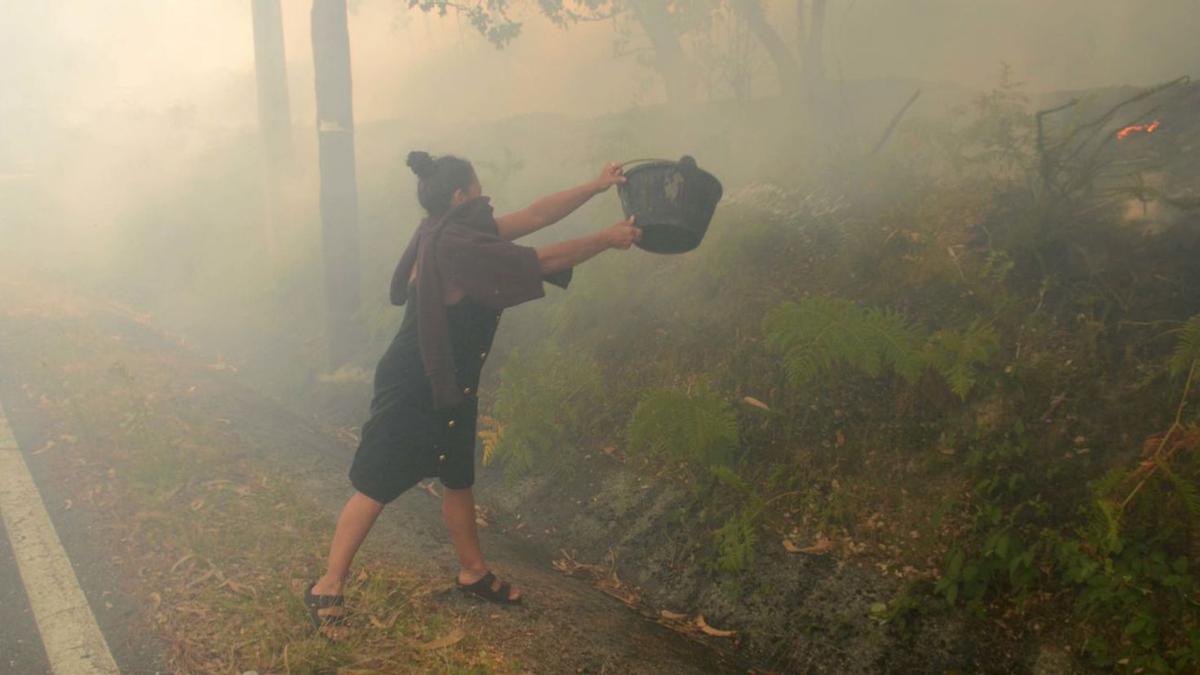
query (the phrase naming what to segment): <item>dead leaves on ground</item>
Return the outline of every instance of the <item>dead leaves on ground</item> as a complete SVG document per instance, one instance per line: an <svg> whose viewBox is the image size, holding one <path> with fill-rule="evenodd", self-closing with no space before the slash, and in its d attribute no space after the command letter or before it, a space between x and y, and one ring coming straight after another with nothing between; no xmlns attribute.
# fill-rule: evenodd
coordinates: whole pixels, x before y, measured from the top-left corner
<svg viewBox="0 0 1200 675"><path fill-rule="evenodd" d="M699 632L712 637L728 638L736 636L736 631L719 629L710 625L702 614L697 614L694 619L689 619L687 614L662 609L659 614L660 622L680 632L689 633Z"/></svg>
<svg viewBox="0 0 1200 675"><path fill-rule="evenodd" d="M705 634L715 637L733 637L737 632L730 630L723 630L712 627L707 623L702 615L697 615L695 622L695 625Z"/></svg>
<svg viewBox="0 0 1200 675"><path fill-rule="evenodd" d="M433 481L422 481L419 485L420 488L435 498L441 499L442 495L437 490Z"/></svg>
<svg viewBox="0 0 1200 675"><path fill-rule="evenodd" d="M400 611L396 611L386 620L382 620L374 615L369 616L369 621L373 627L382 630L390 630L395 624L401 613Z"/></svg>
<svg viewBox="0 0 1200 675"><path fill-rule="evenodd" d="M782 542L783 546L790 553L799 554L824 555L833 549L833 542L823 535L818 535L816 542L809 546L805 547L800 547L790 539L785 538Z"/></svg>
<svg viewBox="0 0 1200 675"><path fill-rule="evenodd" d="M750 396L746 396L741 400L747 404L767 412L771 411L770 407L762 401L756 398Z"/></svg>
<svg viewBox="0 0 1200 675"><path fill-rule="evenodd" d="M591 579L595 588L633 608L645 612L641 605L641 597L634 587L620 580L616 572L616 554L610 549L606 565L589 564L580 562L565 550L560 550L562 557L552 561L552 565L557 571L570 576L583 576ZM701 633L709 636L726 638L736 636L736 631L719 629L708 624L703 615L698 613L691 621L686 614L663 609L659 611L658 618L660 623L682 633Z"/></svg>
<svg viewBox="0 0 1200 675"><path fill-rule="evenodd" d="M590 579L594 587L609 596L615 598L630 607L635 609L639 608L640 596L635 588L621 580L616 571L616 557L611 548L607 556L607 565L590 564L580 562L565 550L560 550L562 557L552 561L552 567L561 573L571 576L580 576Z"/></svg>
<svg viewBox="0 0 1200 675"><path fill-rule="evenodd" d="M455 627L447 635L429 642L422 643L410 641L411 646L423 651L432 651L442 649L456 644L465 638L465 633L461 628Z"/></svg>
<svg viewBox="0 0 1200 675"><path fill-rule="evenodd" d="M74 445L79 441L78 437L70 434L60 434L57 438L48 440L39 448L31 452L30 455L40 455L58 446L60 442L64 445Z"/></svg>

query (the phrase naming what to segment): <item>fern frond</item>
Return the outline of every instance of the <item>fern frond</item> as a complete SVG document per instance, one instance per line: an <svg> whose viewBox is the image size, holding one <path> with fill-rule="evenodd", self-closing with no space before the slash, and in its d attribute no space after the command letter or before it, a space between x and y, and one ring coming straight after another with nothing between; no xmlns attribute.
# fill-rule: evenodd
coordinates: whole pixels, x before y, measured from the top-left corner
<svg viewBox="0 0 1200 675"><path fill-rule="evenodd" d="M602 408L601 370L593 360L575 354L569 355L548 343L529 355L514 350L499 373L500 385L493 410L495 439L489 450L489 439L483 436L485 461L502 460L509 479L530 472L536 467L552 464L562 456L562 448L576 445L595 421L592 411Z"/></svg>
<svg viewBox="0 0 1200 675"><path fill-rule="evenodd" d="M1190 319L1180 330L1176 347L1168 363L1169 372L1175 376L1188 373L1195 361L1200 360L1200 313Z"/></svg>
<svg viewBox="0 0 1200 675"><path fill-rule="evenodd" d="M478 431L477 434L481 441L483 454L482 457L482 464L486 466L490 465L495 456L496 449L501 440L503 433L503 427L493 418L489 416L481 416L480 423L484 428Z"/></svg>
<svg viewBox="0 0 1200 675"><path fill-rule="evenodd" d="M1101 518L1099 531L1100 541L1107 551L1118 551L1121 546L1122 515L1123 511L1119 503L1109 499L1096 499L1095 505Z"/></svg>
<svg viewBox="0 0 1200 675"><path fill-rule="evenodd" d="M1193 525L1200 525L1200 492L1194 484L1171 469L1168 463L1159 457L1156 461L1159 470L1172 486L1186 510Z"/></svg>
<svg viewBox="0 0 1200 675"><path fill-rule="evenodd" d="M979 368L987 365L999 346L998 338L993 329L981 320L976 319L964 332L949 330L938 331L930 338L927 350L929 362L934 368L947 382L955 394L964 399L977 384Z"/></svg>
<svg viewBox="0 0 1200 675"><path fill-rule="evenodd" d="M728 519L724 525L713 533L718 552L716 566L719 570L729 572L738 572L746 569L753 561L757 541L756 528L759 513L749 510L743 510Z"/></svg>
<svg viewBox="0 0 1200 675"><path fill-rule="evenodd" d="M818 296L798 302L785 302L770 313L764 323L768 346L780 354L789 381L795 386L804 386L841 362L870 376L878 376L888 367L910 382L918 378L925 366L921 349L922 337L901 314L887 310L866 308L844 299Z"/></svg>
<svg viewBox="0 0 1200 675"><path fill-rule="evenodd" d="M922 353L922 338L908 320L900 313L888 310L872 309L867 311L864 325L871 335L874 348L881 355L881 360L889 365L899 375L910 383L915 382L920 376L926 366Z"/></svg>
<svg viewBox="0 0 1200 675"><path fill-rule="evenodd" d="M732 469L726 466L719 465L710 467L710 473L721 483L732 488L743 495L749 497L757 497L757 493L751 484L739 475Z"/></svg>
<svg viewBox="0 0 1200 675"><path fill-rule="evenodd" d="M695 461L711 466L728 463L739 443L739 433L736 414L730 402L703 388L692 394L670 390L652 390L643 395L635 409L626 434L631 450Z"/></svg>

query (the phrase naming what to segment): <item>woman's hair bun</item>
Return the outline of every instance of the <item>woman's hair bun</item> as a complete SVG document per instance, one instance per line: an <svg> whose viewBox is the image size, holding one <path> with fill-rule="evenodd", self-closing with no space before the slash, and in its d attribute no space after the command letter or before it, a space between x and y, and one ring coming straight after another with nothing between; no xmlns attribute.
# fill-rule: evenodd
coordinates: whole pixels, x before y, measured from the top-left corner
<svg viewBox="0 0 1200 675"><path fill-rule="evenodd" d="M429 153L421 151L413 151L408 154L407 160L407 164L418 177L424 178L430 175L434 172L435 166L434 160Z"/></svg>

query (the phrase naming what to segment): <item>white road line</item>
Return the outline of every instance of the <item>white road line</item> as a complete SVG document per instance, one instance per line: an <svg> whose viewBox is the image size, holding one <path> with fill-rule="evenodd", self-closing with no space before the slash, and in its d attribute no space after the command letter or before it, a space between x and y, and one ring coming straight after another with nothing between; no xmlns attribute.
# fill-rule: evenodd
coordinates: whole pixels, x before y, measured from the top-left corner
<svg viewBox="0 0 1200 675"><path fill-rule="evenodd" d="M116 675L119 671L87 602L71 564L66 555L4 414L0 407L0 511L29 601L54 675Z"/></svg>

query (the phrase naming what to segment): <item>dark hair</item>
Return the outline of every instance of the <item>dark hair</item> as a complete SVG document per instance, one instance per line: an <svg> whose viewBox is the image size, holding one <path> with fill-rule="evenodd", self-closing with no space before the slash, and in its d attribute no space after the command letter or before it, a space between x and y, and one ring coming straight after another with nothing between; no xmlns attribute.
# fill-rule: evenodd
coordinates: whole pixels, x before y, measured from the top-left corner
<svg viewBox="0 0 1200 675"><path fill-rule="evenodd" d="M440 216L449 210L452 197L456 190L467 190L476 178L472 165L466 160L450 155L441 156L435 159L425 152L416 151L408 153L407 164L419 178L418 189L418 198L420 203L431 216Z"/></svg>

